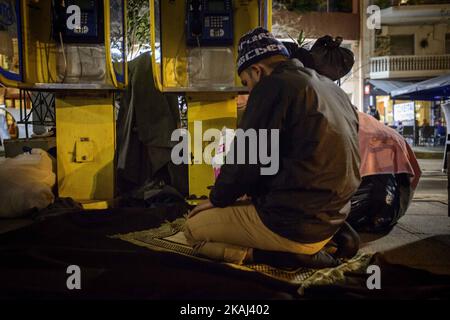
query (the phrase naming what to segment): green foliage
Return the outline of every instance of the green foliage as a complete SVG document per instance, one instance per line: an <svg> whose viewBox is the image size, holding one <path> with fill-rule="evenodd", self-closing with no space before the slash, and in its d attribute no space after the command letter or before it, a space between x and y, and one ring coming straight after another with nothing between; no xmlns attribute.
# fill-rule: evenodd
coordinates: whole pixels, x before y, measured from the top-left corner
<svg viewBox="0 0 450 320"><path fill-rule="evenodd" d="M127 0L127 8L128 12L127 19L127 30L128 44L127 42L129 56L131 55L130 59L134 58L134 54L144 47L148 47L150 44L150 31L149 8L149 0Z"/></svg>
<svg viewBox="0 0 450 320"><path fill-rule="evenodd" d="M322 6L324 1L325 3L325 10L326 8L326 1L303 0L302 0L292 0L288 1L285 1L288 9L291 10L296 10L301 12L316 11Z"/></svg>
<svg viewBox="0 0 450 320"><path fill-rule="evenodd" d="M288 10L295 10L301 12L309 12L313 11L326 12L328 11L333 12L352 12L352 0L342 0L338 1L334 0L280 0L278 1L274 1L274 5L276 3L285 5Z"/></svg>
<svg viewBox="0 0 450 320"><path fill-rule="evenodd" d="M297 44L301 47L305 41L306 39L304 32L304 30L301 30L300 34L299 35L297 40Z"/></svg>
<svg viewBox="0 0 450 320"><path fill-rule="evenodd" d="M407 2L406 0L406 5L418 5L437 4L449 4L449 0L408 0ZM374 4L379 6L382 9L388 8L388 7L400 5L401 1L402 0L374 0Z"/></svg>
<svg viewBox="0 0 450 320"><path fill-rule="evenodd" d="M392 5L392 0L375 0L374 3L374 4L378 6L382 9L389 7Z"/></svg>

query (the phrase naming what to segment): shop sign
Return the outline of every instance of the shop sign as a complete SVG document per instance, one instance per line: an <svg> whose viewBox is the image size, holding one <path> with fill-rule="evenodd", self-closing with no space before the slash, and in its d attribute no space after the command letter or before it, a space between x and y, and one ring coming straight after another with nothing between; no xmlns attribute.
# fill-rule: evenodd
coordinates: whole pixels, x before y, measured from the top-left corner
<svg viewBox="0 0 450 320"><path fill-rule="evenodd" d="M414 102L410 102L406 103L396 104L394 106L394 120L397 121L414 121L415 117Z"/></svg>

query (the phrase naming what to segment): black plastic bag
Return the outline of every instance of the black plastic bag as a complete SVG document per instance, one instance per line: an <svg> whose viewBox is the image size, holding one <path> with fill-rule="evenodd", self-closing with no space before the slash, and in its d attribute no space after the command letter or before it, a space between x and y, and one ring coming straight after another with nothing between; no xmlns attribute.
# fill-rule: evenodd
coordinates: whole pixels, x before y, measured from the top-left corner
<svg viewBox="0 0 450 320"><path fill-rule="evenodd" d="M372 232L382 232L389 231L405 213L409 205L412 195L412 190L410 184L408 175L404 174L392 175L394 174L381 174L363 177L361 184L359 188L351 200L351 210L347 222L355 229L359 231Z"/></svg>
<svg viewBox="0 0 450 320"><path fill-rule="evenodd" d="M302 62L303 65L307 68L309 68L315 70L315 65L314 60L310 52L307 50L301 47L299 47L291 54L291 58L293 58L297 59Z"/></svg>
<svg viewBox="0 0 450 320"><path fill-rule="evenodd" d="M318 39L312 47L310 53L314 62L314 69L319 73L335 81L341 78L350 72L355 62L354 54L351 50L340 47L344 38L338 37L335 39L328 35Z"/></svg>
<svg viewBox="0 0 450 320"><path fill-rule="evenodd" d="M289 54L292 59L293 55L299 47L299 45L295 42L286 41L282 41L282 43L286 48L287 49Z"/></svg>
<svg viewBox="0 0 450 320"><path fill-rule="evenodd" d="M314 60L310 52L306 49L302 47L299 47L298 43L292 42L283 42L283 44L287 49L289 53L291 59L297 59L306 67L315 70Z"/></svg>
<svg viewBox="0 0 450 320"><path fill-rule="evenodd" d="M142 186L132 190L127 193L121 195L117 202L119 207L128 207L151 208L157 208L170 207L185 202L184 196L173 187L167 184L162 180L158 178L155 178Z"/></svg>

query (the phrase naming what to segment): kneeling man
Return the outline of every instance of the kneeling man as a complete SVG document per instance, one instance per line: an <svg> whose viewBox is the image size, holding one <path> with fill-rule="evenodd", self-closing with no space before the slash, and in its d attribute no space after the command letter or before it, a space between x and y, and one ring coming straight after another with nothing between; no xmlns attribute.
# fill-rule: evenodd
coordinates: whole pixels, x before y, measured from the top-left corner
<svg viewBox="0 0 450 320"><path fill-rule="evenodd" d="M199 254L214 259L238 264L265 261L258 261L257 257L259 252L281 252L302 255L315 255L324 247L343 225L350 209L350 199L360 184L358 138L358 116L346 94L332 81L305 67L296 59L290 60L287 49L265 29L257 28L240 38L238 54L238 73L244 86L250 91L247 107L239 126L243 130L254 129L259 134L259 129L278 130L279 142L270 144L270 132L264 137L258 134L258 139L266 139L269 150L279 153L279 169L274 175L262 175L264 166L259 160L257 164L224 164L207 201L197 206L190 212L185 227L185 236ZM252 202L236 201L246 195ZM246 145L247 157L252 148ZM235 138L231 148L235 148L237 143Z"/></svg>

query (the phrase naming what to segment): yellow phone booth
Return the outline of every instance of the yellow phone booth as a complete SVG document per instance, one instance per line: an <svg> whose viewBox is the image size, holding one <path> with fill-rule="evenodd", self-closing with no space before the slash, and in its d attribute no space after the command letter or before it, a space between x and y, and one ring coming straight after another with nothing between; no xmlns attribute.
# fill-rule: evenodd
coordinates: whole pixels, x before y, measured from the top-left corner
<svg viewBox="0 0 450 320"><path fill-rule="evenodd" d="M247 91L242 86L236 71L237 48L240 37L252 29L261 26L270 30L271 24L272 0L150 0L152 61L155 85L163 92L177 92L186 94L188 106L188 129L190 138L189 149L189 192L192 198L198 198L209 195L208 187L214 185L214 175L212 167L202 156L203 148L210 143L202 133L211 128L236 128L237 110L236 98L239 93ZM194 146L200 135L202 142L199 150Z"/></svg>
<svg viewBox="0 0 450 320"><path fill-rule="evenodd" d="M23 82L23 53L21 19L21 7L19 1L9 0L0 0L0 83L4 86L17 88L20 83Z"/></svg>
<svg viewBox="0 0 450 320"><path fill-rule="evenodd" d="M126 0L100 0L96 1L76 0L0 0L0 6L6 5L14 9L16 32L8 31L12 40L13 50L18 50L18 67L14 68L14 64L1 64L0 73L2 83L28 90L51 92L55 94L57 165L58 192L60 197L71 197L82 202L92 200L111 200L114 196L115 113L114 92L126 86L127 82L126 49ZM3 50L0 54L9 53L9 49Z"/></svg>

